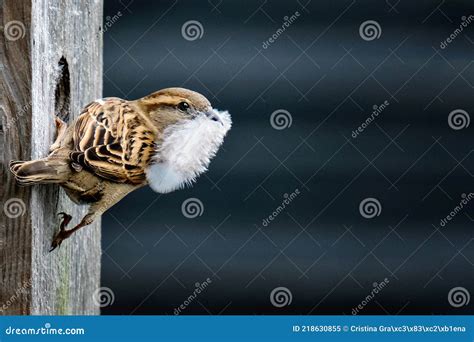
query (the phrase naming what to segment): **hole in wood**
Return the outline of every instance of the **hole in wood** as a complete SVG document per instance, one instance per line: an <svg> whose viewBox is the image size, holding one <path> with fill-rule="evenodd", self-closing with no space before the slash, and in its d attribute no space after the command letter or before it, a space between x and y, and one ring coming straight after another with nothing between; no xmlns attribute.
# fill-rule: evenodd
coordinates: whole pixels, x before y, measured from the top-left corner
<svg viewBox="0 0 474 342"><path fill-rule="evenodd" d="M57 116L67 123L69 122L70 112L70 75L68 65L66 58L62 56L58 63L58 70L59 72L55 92L55 115Z"/></svg>

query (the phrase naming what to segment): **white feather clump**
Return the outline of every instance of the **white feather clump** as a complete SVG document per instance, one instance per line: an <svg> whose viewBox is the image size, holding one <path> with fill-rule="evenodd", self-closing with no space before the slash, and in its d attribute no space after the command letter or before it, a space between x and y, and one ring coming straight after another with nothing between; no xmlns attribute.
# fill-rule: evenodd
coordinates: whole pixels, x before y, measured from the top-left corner
<svg viewBox="0 0 474 342"><path fill-rule="evenodd" d="M147 179L151 188L155 191L161 193L167 193L193 183L199 175L206 171L211 160L216 154L232 124L230 114L226 111L219 111L214 108L214 114L220 118L222 123L210 119L204 115L200 115L194 119L185 121L168 127L164 130L164 137L151 165L147 170Z"/></svg>

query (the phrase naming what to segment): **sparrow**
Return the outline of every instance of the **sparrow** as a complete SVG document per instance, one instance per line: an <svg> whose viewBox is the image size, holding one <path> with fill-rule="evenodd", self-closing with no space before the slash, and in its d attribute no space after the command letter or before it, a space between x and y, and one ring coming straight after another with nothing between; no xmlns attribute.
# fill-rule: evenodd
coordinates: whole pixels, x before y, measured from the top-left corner
<svg viewBox="0 0 474 342"><path fill-rule="evenodd" d="M211 160L217 152L231 126L231 117L227 111L219 111L213 108L207 98L196 92L182 88L166 88L136 100L129 101L114 97L99 99L87 105L70 126L56 116L56 138L46 158L29 161L10 161L10 169L19 185L48 184L59 184L76 204L89 205L88 212L77 225L70 229L65 229L73 217L65 213L59 213L61 220L59 231L53 238L50 251L60 246L62 242L79 229L90 224L107 210L131 192L148 184L157 193L168 193L194 183L199 175L206 171Z"/></svg>

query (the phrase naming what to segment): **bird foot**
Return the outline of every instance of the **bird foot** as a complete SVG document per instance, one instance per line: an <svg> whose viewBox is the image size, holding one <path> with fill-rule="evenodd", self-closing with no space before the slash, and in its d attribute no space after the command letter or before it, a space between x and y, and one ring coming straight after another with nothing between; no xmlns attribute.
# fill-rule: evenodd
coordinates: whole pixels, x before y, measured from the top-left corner
<svg viewBox="0 0 474 342"><path fill-rule="evenodd" d="M62 127L67 127L67 125L62 119L57 116L55 118L55 124L57 131L61 131L60 130L65 128Z"/></svg>
<svg viewBox="0 0 474 342"><path fill-rule="evenodd" d="M71 220L72 218L73 217L63 212L62 212L57 215L63 218L62 219L60 226L60 230L55 236L52 242L49 252L51 252L55 249L61 245L62 241L68 238L72 233L72 232L65 229L65 228Z"/></svg>
<svg viewBox="0 0 474 342"><path fill-rule="evenodd" d="M63 138L67 128L67 124L62 120L58 117L56 115L55 119L56 133L56 138L54 142L50 147L50 152L52 152L60 148L62 138Z"/></svg>

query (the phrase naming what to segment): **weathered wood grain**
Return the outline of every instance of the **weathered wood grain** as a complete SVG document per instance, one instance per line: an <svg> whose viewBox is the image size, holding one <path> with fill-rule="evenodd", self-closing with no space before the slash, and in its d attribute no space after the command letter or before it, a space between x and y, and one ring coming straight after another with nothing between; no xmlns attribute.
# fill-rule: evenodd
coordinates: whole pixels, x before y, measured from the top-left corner
<svg viewBox="0 0 474 342"><path fill-rule="evenodd" d="M57 212L63 211L73 215L73 225L85 214L86 208L73 204L58 186L45 185L23 188L16 186L7 168L9 160L28 160L46 156L55 134L54 115L58 115L66 121L70 121L77 116L84 105L102 95L102 0L68 1L62 0L9 0L1 2L0 24L5 29L0 39L1 75L0 81L1 121L0 137L2 185L0 191L3 206L13 197L25 203L25 210L22 216L10 218L3 211L0 217L0 246L1 250L0 269L0 308L3 314L99 314L99 309L93 298L93 293L100 288L100 261L101 255L99 222L81 230L52 253L48 252L52 238L58 226ZM6 37L6 25L14 19L24 25L24 36L14 40Z"/></svg>

